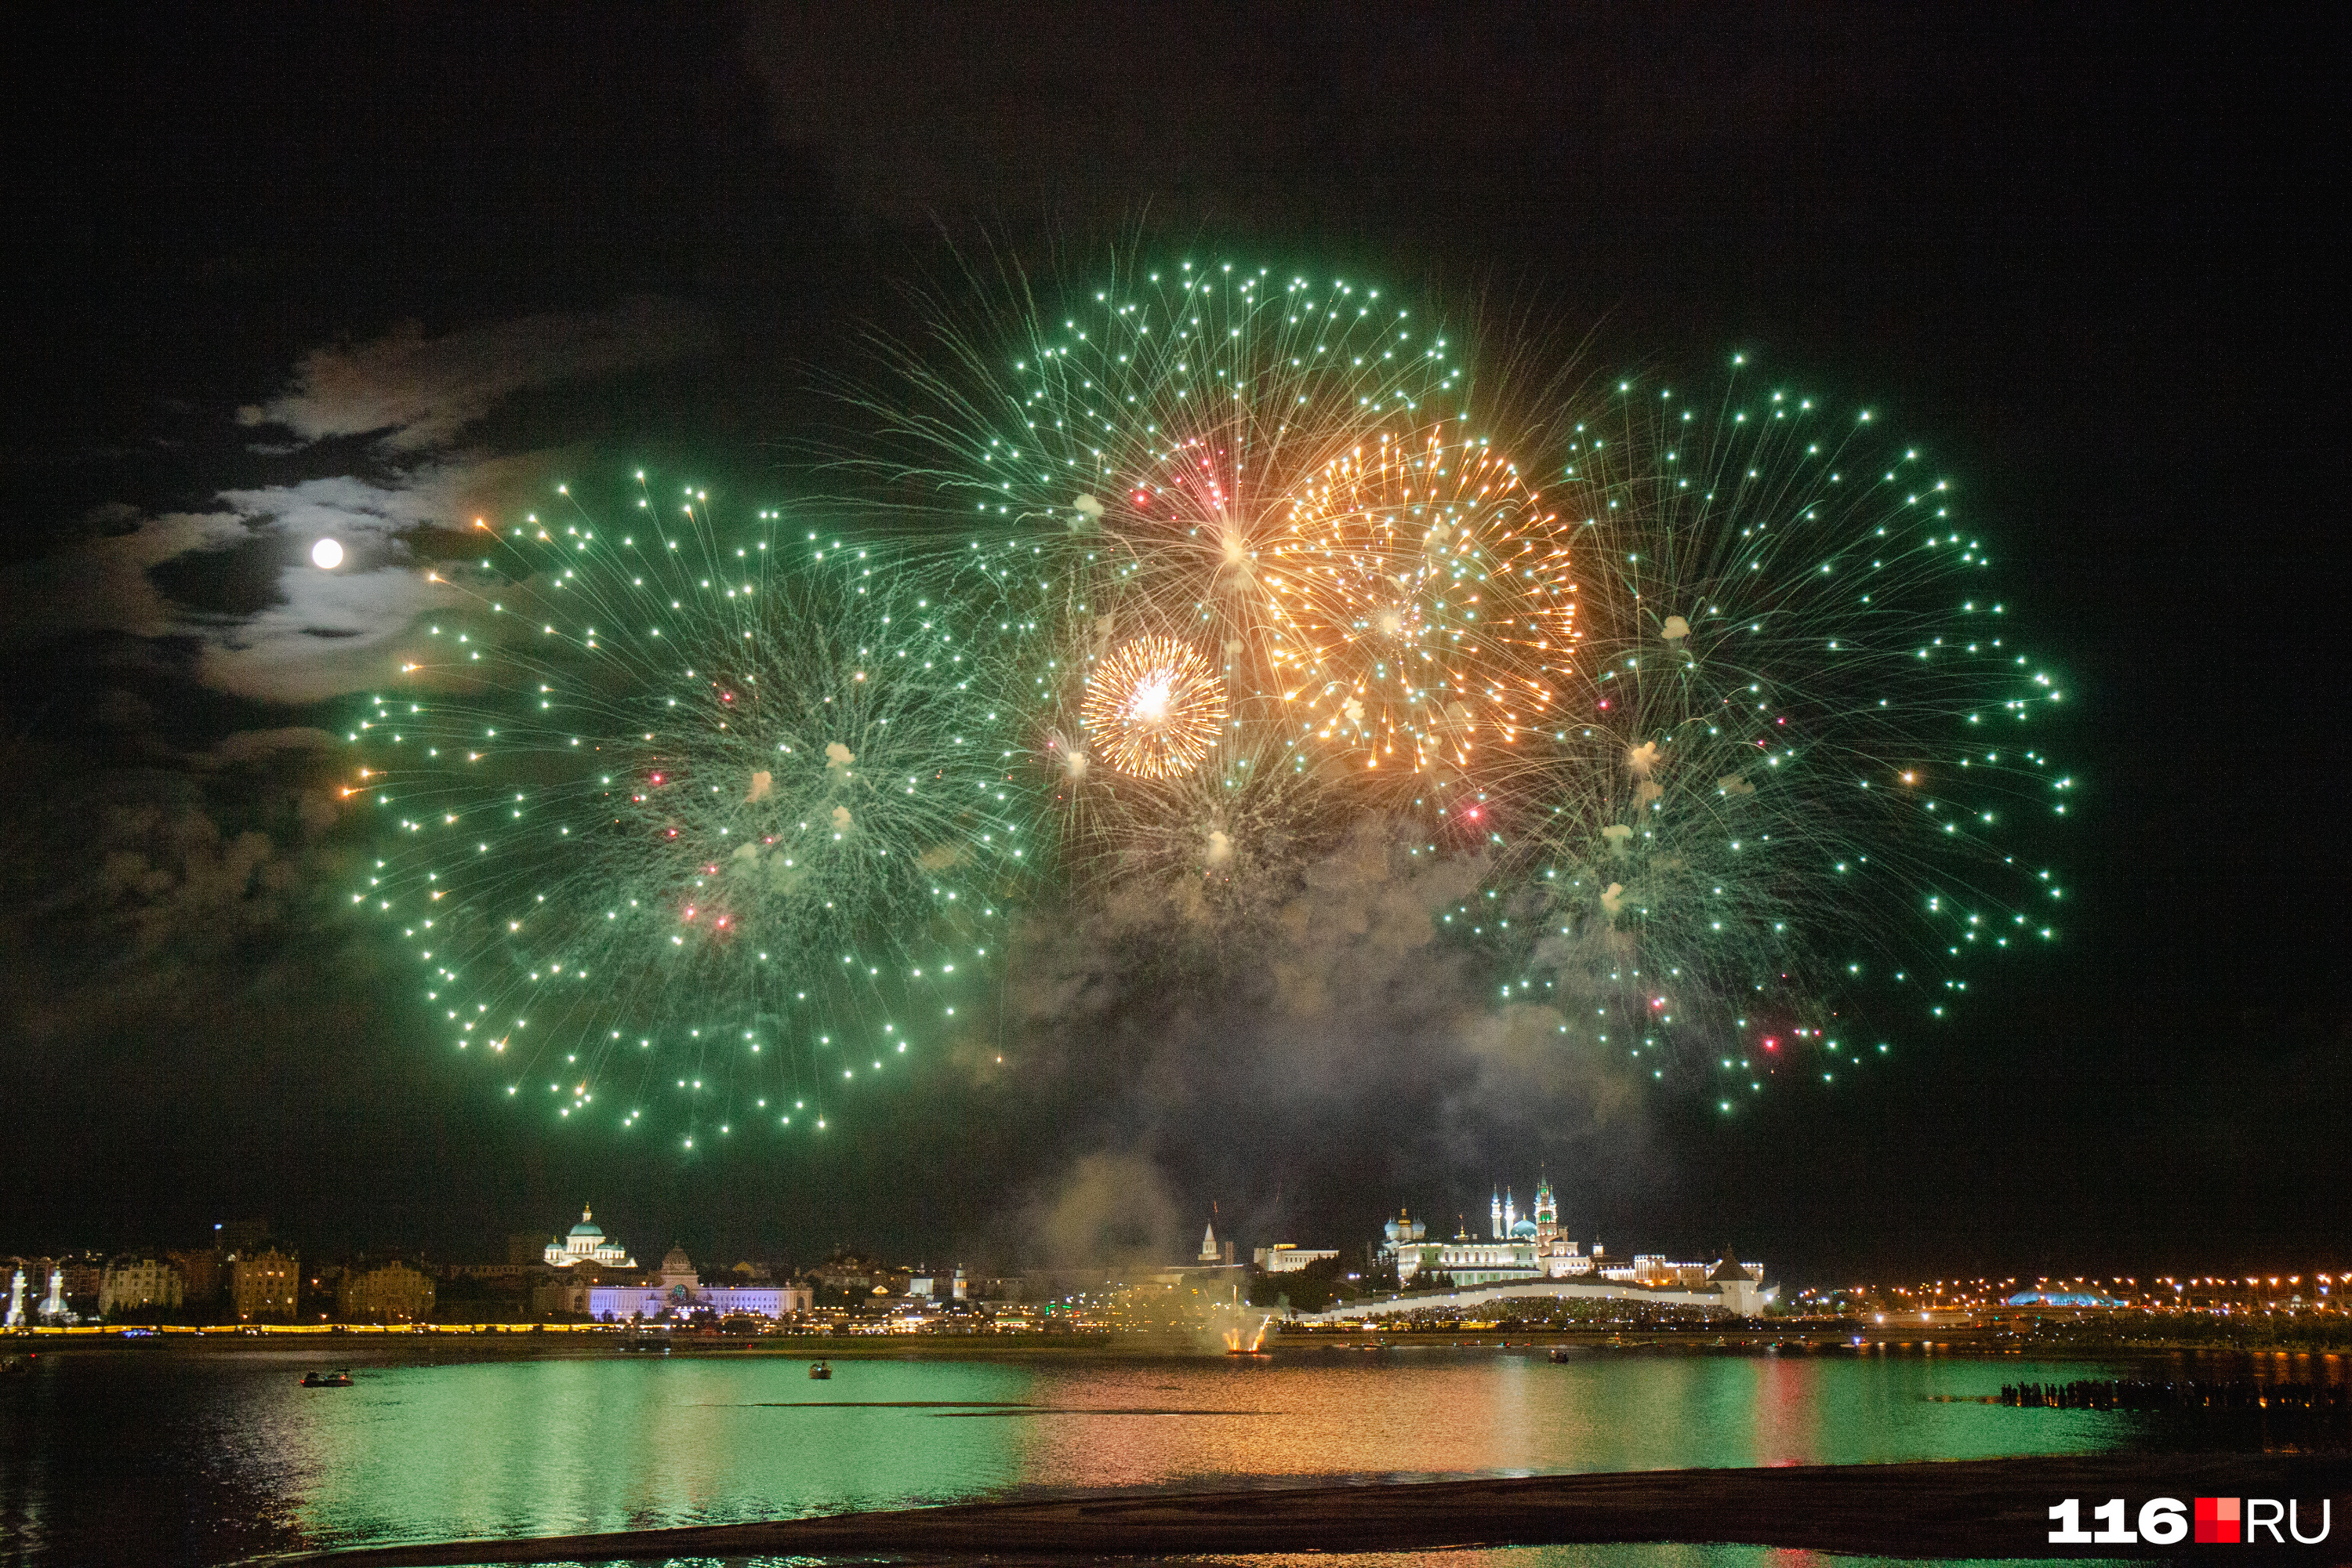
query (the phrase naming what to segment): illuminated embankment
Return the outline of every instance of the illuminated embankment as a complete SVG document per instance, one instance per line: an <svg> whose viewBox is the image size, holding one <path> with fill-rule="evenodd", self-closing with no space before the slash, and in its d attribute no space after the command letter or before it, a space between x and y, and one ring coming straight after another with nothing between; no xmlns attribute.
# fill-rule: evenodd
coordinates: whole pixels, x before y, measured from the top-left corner
<svg viewBox="0 0 2352 1568"><path fill-rule="evenodd" d="M1298 1313L1290 1321L1302 1325L1336 1323L1430 1310L1472 1309L1519 1300L1604 1300L1726 1311L1737 1316L1752 1316L1760 1305L1750 1300L1735 1305L1717 1286L1696 1289L1652 1288L1631 1283L1560 1280L1533 1280L1443 1291L1417 1292L1366 1299L1333 1307L1319 1313Z"/></svg>

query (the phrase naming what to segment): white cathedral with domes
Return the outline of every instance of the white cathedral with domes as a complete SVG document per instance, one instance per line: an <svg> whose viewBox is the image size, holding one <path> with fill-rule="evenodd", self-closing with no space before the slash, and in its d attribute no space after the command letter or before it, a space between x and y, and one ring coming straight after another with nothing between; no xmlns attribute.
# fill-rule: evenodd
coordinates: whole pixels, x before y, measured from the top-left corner
<svg viewBox="0 0 2352 1568"><path fill-rule="evenodd" d="M593 1224L590 1209L583 1205L581 1222L573 1226L567 1237L555 1238L542 1250L545 1261L551 1266L561 1268L586 1263L619 1269L635 1269L636 1266L623 1246L606 1239L601 1228Z"/></svg>

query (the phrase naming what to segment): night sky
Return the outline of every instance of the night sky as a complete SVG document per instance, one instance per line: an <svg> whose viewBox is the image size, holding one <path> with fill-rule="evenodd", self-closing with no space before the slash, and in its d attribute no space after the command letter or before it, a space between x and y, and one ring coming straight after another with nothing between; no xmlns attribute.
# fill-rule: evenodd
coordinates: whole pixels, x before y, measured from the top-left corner
<svg viewBox="0 0 2352 1568"><path fill-rule="evenodd" d="M2168 22L2135 8L1412 7L929 7L888 3L812 9L220 8L61 22L12 61L5 311L10 416L0 437L0 1251L189 1243L217 1220L263 1214L301 1245L493 1256L507 1232L555 1227L584 1199L635 1250L817 1257L837 1241L981 1264L1050 1254L1073 1224L1150 1248L1193 1237L1213 1199L1249 1241L1357 1244L1402 1202L1444 1225L1548 1163L1572 1232L1687 1257L1729 1243L1802 1284L1873 1272L2158 1272L2341 1260L2347 1230L2342 698L2339 299L2323 232L2343 203L2339 123L2315 12ZM512 1107L430 1037L383 935L336 913L338 878L364 846L327 795L339 758L315 742L374 683L414 604L364 574L304 575L300 542L331 525L367 566L398 562L413 532L645 465L759 507L811 491L810 456L859 438L828 381L877 378L871 334L911 336L969 259L1000 253L1081 278L1111 242L1446 289L1527 317L1592 373L1704 374L1738 351L1822 395L1870 405L1958 481L2027 642L2066 675L2072 716L2041 737L2083 784L2073 826L2049 841L2074 892L2063 943L1980 970L1965 1013L1834 1091L1789 1085L1727 1121L1706 1101L1463 1103L1374 1038L1286 1092L1111 1035L1033 1057L1084 1066L972 1088L943 1068L858 1101L835 1142L682 1156Z"/></svg>

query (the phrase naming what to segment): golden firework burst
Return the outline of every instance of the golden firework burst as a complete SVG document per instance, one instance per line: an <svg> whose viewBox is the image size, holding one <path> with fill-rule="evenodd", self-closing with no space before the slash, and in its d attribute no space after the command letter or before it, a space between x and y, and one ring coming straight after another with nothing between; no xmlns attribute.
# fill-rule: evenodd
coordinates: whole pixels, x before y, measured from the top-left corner
<svg viewBox="0 0 2352 1568"><path fill-rule="evenodd" d="M1226 717L1227 702L1224 684L1198 649L1174 638L1152 633L1130 638L1115 646L1088 677L1081 710L1084 724L1106 761L1120 773L1152 780L1174 778L1198 767L1213 750Z"/></svg>
<svg viewBox="0 0 2352 1568"><path fill-rule="evenodd" d="M1331 463L1293 498L1286 527L1265 571L1277 626L1275 664L1308 731L1369 769L1466 765L1479 740L1507 745L1552 710L1576 638L1576 589L1554 516L1505 454L1439 420L1381 434Z"/></svg>

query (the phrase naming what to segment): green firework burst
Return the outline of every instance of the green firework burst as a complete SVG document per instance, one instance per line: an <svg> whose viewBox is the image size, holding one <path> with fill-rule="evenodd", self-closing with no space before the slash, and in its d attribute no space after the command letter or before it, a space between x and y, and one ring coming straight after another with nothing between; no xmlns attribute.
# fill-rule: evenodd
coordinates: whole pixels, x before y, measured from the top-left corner
<svg viewBox="0 0 2352 1568"><path fill-rule="evenodd" d="M478 559L438 573L454 602L420 637L397 689L373 695L351 733L365 762L358 782L385 830L383 854L355 900L398 922L454 1047L494 1060L509 1094L545 1097L560 1116L720 1130L822 1128L827 1105L859 1078L886 1071L948 1032L985 992L1009 894L1027 873L1030 828L1006 775L1014 717L995 705L976 612L956 605L952 574L787 528L774 513L731 532L714 526L698 492L671 512L642 495L630 525L602 527L585 514L482 529Z"/></svg>
<svg viewBox="0 0 2352 1568"><path fill-rule="evenodd" d="M1494 839L1507 868L1477 900L1448 914L1517 957L1505 995L1558 1005L1564 1034L1624 1056L1661 1078L1696 1066L1743 1096L1790 1070L1827 1077L1881 1047L1851 1005L1864 986L1906 986L1904 1012L1940 1018L1966 990L1969 958L2053 938L2059 888L2033 856L2031 822L2064 813L2071 784L2040 746L2036 722L2063 698L2054 677L2019 646L1983 541L1916 450L1883 438L1867 411L1834 414L1791 392L1751 391L1734 381L1703 407L1633 383L1564 432L1556 489L1581 590L1580 680L1549 749L1489 785L1510 830Z"/></svg>

